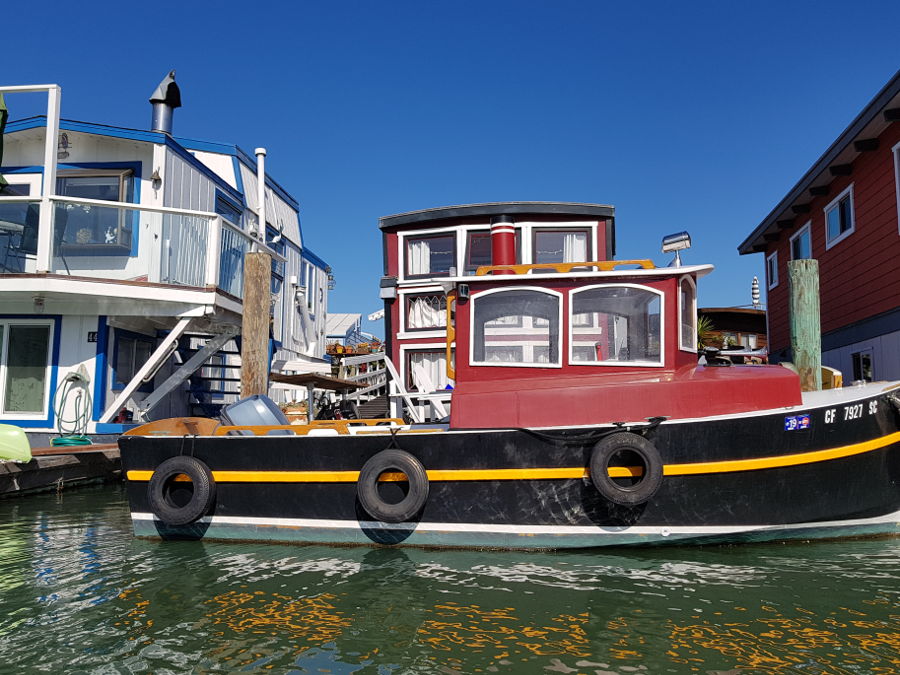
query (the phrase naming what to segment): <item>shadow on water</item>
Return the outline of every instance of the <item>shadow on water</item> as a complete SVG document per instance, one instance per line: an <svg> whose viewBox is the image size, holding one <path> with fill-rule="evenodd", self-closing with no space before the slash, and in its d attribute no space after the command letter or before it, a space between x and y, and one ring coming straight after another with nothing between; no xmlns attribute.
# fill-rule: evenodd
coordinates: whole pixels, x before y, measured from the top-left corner
<svg viewBox="0 0 900 675"><path fill-rule="evenodd" d="M0 660L32 669L67 672L211 672L378 673L683 673L869 673L900 672L900 539L826 543L545 553L422 550L394 548L351 548L133 539L123 494L104 488L0 503Z"/></svg>

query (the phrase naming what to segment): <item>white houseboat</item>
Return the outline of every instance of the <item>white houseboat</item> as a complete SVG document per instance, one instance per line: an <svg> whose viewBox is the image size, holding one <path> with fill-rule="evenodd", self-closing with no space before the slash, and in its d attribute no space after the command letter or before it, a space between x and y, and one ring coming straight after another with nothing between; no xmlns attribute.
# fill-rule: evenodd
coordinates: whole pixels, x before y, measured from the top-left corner
<svg viewBox="0 0 900 675"><path fill-rule="evenodd" d="M0 190L0 422L18 425L37 437L62 433L95 435L116 434L141 421L190 414L215 414L217 407L238 398L244 255L254 247L272 253L272 361L285 371L312 370L324 363L327 302L331 270L327 264L304 246L296 199L263 171L264 149L253 156L234 145L181 138L172 134L173 111L182 104L173 71L152 94L152 129L142 130L59 118L59 86L0 87L14 113L17 92L47 92L48 114L7 123L3 136Z"/></svg>

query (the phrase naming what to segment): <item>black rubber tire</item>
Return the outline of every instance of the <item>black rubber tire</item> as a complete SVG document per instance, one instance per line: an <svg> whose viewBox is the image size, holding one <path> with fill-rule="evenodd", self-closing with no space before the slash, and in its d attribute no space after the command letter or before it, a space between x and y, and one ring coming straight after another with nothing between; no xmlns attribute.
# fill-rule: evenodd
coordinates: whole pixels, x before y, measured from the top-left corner
<svg viewBox="0 0 900 675"><path fill-rule="evenodd" d="M398 523L411 520L421 512L427 500L429 492L429 483L427 474L421 462L408 452L394 448L381 451L369 459L361 469L357 485L357 493L359 501L365 511L378 521L389 523ZM401 472L407 476L409 489L404 499L395 504L387 503L378 493L378 479L381 474L391 470Z"/></svg>
<svg viewBox="0 0 900 675"><path fill-rule="evenodd" d="M589 467L590 477L595 488L608 500L618 505L629 506L645 503L655 495L661 485L663 477L663 464L660 454L652 443L642 436L628 432L617 432L596 443L592 450ZM640 457L643 464L643 477L632 486L624 486L617 483L610 477L608 471L611 460L622 451L632 452Z"/></svg>
<svg viewBox="0 0 900 675"><path fill-rule="evenodd" d="M194 523L209 511L215 499L215 482L210 469L205 463L193 457L179 456L164 460L154 471L148 486L148 499L151 511L160 521L170 526L182 526ZM170 501L168 491L171 482L180 474L188 475L193 485L193 494L187 504L179 506Z"/></svg>

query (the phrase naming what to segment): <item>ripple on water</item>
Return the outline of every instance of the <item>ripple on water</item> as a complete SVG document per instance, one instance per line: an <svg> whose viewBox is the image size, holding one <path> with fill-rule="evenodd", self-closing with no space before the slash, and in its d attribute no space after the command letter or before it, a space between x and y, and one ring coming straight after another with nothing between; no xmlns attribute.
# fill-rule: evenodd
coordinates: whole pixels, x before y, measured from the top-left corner
<svg viewBox="0 0 900 675"><path fill-rule="evenodd" d="M0 659L21 671L98 673L267 672L322 673L684 673L900 673L900 539L829 543L557 553L486 552L280 546L244 543L135 541L122 490L105 487L0 502Z"/></svg>

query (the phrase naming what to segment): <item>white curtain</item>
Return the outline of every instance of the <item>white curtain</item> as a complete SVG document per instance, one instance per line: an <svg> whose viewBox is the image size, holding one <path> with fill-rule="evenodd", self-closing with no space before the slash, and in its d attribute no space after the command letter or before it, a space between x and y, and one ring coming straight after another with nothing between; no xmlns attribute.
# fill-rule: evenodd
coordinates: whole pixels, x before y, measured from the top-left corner
<svg viewBox="0 0 900 675"><path fill-rule="evenodd" d="M587 234L584 232L571 232L564 234L563 247L563 262L578 262L587 261Z"/></svg>
<svg viewBox="0 0 900 675"><path fill-rule="evenodd" d="M414 298L410 303L410 307L408 319L408 328L412 329L417 328L444 327L446 324L446 315L445 311L441 309L439 299L434 296L430 297Z"/></svg>
<svg viewBox="0 0 900 675"><path fill-rule="evenodd" d="M447 385L449 381L446 373L446 363L445 354L440 352L412 352L409 356L409 371L411 374L416 366L421 366L428 375L436 390L443 390Z"/></svg>
<svg viewBox="0 0 900 675"><path fill-rule="evenodd" d="M407 249L407 262L408 274L413 275L420 275L430 273L430 243L428 239L413 241L408 242Z"/></svg>

